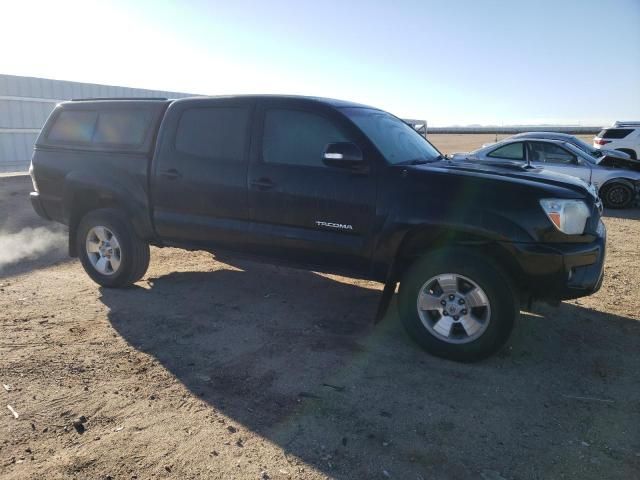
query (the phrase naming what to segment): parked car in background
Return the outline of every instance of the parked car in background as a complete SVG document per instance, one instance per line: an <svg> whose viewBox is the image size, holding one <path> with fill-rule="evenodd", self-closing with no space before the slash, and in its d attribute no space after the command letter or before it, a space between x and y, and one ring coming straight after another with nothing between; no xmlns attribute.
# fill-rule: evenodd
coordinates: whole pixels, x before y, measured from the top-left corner
<svg viewBox="0 0 640 480"><path fill-rule="evenodd" d="M617 150L629 154L632 159L640 159L640 122L634 122L626 121L624 122L615 122L613 126L605 128L598 133L594 140L593 144L594 148L601 150Z"/></svg>
<svg viewBox="0 0 640 480"><path fill-rule="evenodd" d="M636 170L610 167L599 164L598 160L572 144L565 141L540 139L518 138L513 137L469 153L459 153L449 157L453 161L501 162L517 163L521 164L528 163L534 168L552 171L580 178L596 188L605 205L609 208L627 208L633 204L637 197L640 190L640 171Z"/></svg>
<svg viewBox="0 0 640 480"><path fill-rule="evenodd" d="M523 132L507 138L508 139L517 139L534 138L563 141L571 144L595 158L600 166L622 167L626 167L640 170L640 161L632 159L630 154L618 150L606 149L598 149L594 147L577 137L569 134L556 132Z"/></svg>

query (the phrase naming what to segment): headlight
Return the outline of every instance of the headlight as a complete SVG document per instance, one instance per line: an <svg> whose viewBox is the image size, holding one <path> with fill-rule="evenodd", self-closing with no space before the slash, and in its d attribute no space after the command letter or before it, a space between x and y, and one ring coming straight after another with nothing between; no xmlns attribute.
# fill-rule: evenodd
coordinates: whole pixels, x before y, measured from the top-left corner
<svg viewBox="0 0 640 480"><path fill-rule="evenodd" d="M583 234L587 220L591 214L585 202L580 200L560 199L541 199L540 204L550 220L558 230L566 234L573 235L578 235Z"/></svg>

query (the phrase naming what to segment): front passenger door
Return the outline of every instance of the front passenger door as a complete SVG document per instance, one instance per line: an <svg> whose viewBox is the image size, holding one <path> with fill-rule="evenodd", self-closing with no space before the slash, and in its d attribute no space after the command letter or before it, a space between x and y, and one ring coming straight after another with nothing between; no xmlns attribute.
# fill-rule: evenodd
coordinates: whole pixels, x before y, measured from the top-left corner
<svg viewBox="0 0 640 480"><path fill-rule="evenodd" d="M330 108L305 102L280 100L264 102L258 110L259 139L252 154L248 176L250 219L250 238L272 254L293 262L356 271L365 270L369 264L368 243L375 213L376 185L371 158L353 126ZM328 143L349 142L357 144L365 152L366 172L328 166L323 161L323 153Z"/></svg>
<svg viewBox="0 0 640 480"><path fill-rule="evenodd" d="M532 163L535 163L547 170L575 177L580 178L586 182L590 182L590 168L580 164L576 155L557 144L546 142L537 142L533 141L528 143L528 154Z"/></svg>

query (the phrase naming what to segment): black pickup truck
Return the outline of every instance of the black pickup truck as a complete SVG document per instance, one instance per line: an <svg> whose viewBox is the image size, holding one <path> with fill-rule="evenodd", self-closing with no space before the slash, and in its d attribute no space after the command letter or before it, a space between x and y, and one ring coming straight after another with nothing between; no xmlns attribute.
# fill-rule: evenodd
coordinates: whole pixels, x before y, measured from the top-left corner
<svg viewBox="0 0 640 480"><path fill-rule="evenodd" d="M36 143L31 169L33 181L32 204L40 216L69 225L69 255L79 257L89 277L104 287L123 287L141 279L149 265L149 245L233 252L314 270L376 280L385 283L378 314L383 315L399 281L398 306L400 318L412 338L432 354L463 361L478 360L498 350L508 337L521 307L536 299L554 301L590 295L602 285L606 230L601 220L601 204L594 190L579 180L513 166L450 163L426 139L396 117L381 110L357 104L321 98L285 96L236 96L166 100L99 99L61 103L51 114Z"/></svg>

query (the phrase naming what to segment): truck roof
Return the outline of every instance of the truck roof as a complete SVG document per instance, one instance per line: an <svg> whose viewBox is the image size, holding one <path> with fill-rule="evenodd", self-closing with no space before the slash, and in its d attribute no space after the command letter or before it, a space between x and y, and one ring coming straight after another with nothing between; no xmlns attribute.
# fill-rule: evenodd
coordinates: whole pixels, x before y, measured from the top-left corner
<svg viewBox="0 0 640 480"><path fill-rule="evenodd" d="M192 104L199 106L209 101L235 99L251 100L262 99L292 99L327 105L333 108L357 107L361 108L366 106L357 103L319 97L287 95L240 95L236 96L198 96L175 99L139 97L126 98L118 97L90 98L63 102L58 105L49 118L36 142L36 147L53 147L102 151L108 150L113 151L143 153L149 151L153 145L154 133L168 105L175 103L185 106Z"/></svg>
<svg viewBox="0 0 640 480"><path fill-rule="evenodd" d="M184 97L179 99L172 99L156 97L107 97L75 99L66 102L62 102L63 108L75 104L89 105L95 103L99 104L110 103L135 103L142 102L147 104L160 103L171 103L175 102L184 103L195 102L204 100L227 99L290 99L305 100L328 105L337 108L346 108L350 107L369 108L375 109L375 107L348 101L323 97L314 96L292 95L264 94L249 94L245 95L232 95Z"/></svg>
<svg viewBox="0 0 640 480"><path fill-rule="evenodd" d="M182 103L207 99L261 99L263 100L268 99L272 100L276 99L305 100L328 105L338 108L358 107L363 108L376 108L370 106L353 102L336 99L315 96L293 95L271 94L248 94L244 95L232 95L184 97L173 101Z"/></svg>

